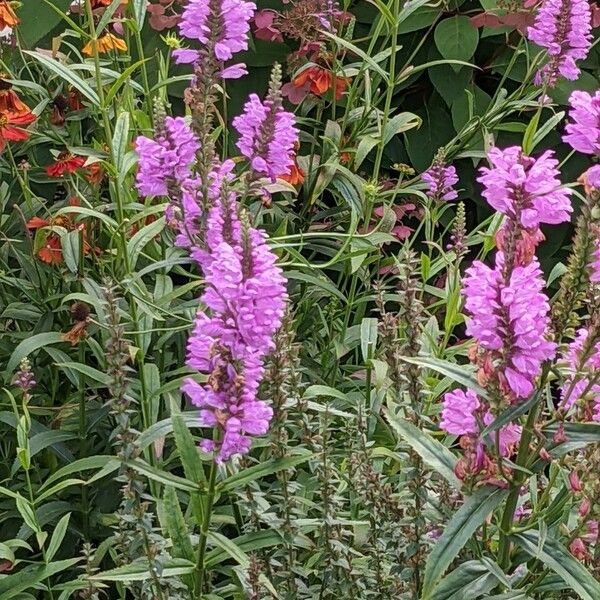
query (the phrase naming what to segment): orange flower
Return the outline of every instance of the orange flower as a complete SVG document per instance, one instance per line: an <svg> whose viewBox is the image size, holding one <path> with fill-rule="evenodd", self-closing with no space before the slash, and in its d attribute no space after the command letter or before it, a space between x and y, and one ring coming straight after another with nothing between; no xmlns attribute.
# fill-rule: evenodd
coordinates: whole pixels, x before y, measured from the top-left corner
<svg viewBox="0 0 600 600"><path fill-rule="evenodd" d="M112 0L92 0L92 8L95 9L104 7L108 7L112 2ZM127 4L129 0L121 0L121 4Z"/></svg>
<svg viewBox="0 0 600 600"><path fill-rule="evenodd" d="M96 40L96 49L99 54L104 54L114 49L120 52L126 52L128 48L124 40L121 39L111 33L107 33ZM88 56L94 56L94 48L91 41L87 43L82 50L82 53Z"/></svg>
<svg viewBox="0 0 600 600"><path fill-rule="evenodd" d="M68 332L63 333L61 337L63 341L70 342L74 346L78 344L81 340L87 336L86 328L87 326L87 319L82 321L78 321Z"/></svg>
<svg viewBox="0 0 600 600"><path fill-rule="evenodd" d="M0 112L8 112L19 115L27 114L31 114L31 110L19 97L12 89L8 88L9 89L0 89Z"/></svg>
<svg viewBox="0 0 600 600"><path fill-rule="evenodd" d="M100 161L89 164L86 168L86 173L85 177L88 182L93 185L98 185L101 183L105 173Z"/></svg>
<svg viewBox="0 0 600 600"><path fill-rule="evenodd" d="M5 0L0 0L0 30L1 30L7 27L12 28L19 24L20 21L14 12L9 2Z"/></svg>
<svg viewBox="0 0 600 600"><path fill-rule="evenodd" d="M315 65L302 71L292 82L294 86L300 88L308 85L311 93L318 96L321 96L334 87L334 78L335 80L335 87L334 92L336 100L340 100L345 92L351 80L350 78L339 76L334 77L333 73L329 70Z"/></svg>
<svg viewBox="0 0 600 600"><path fill-rule="evenodd" d="M75 111L83 109L83 105L81 100L82 98L81 94L76 88L70 88L68 94L68 103L70 111Z"/></svg>
<svg viewBox="0 0 600 600"><path fill-rule="evenodd" d="M84 166L86 159L85 157L77 156L67 151L60 153L56 162L46 167L46 173L51 177L61 177L66 173L73 173Z"/></svg>
<svg viewBox="0 0 600 600"><path fill-rule="evenodd" d="M63 262L62 249L59 235L54 234L50 234L47 238L44 245L38 251L38 257L44 262L51 265L61 264Z"/></svg>
<svg viewBox="0 0 600 600"><path fill-rule="evenodd" d="M286 175L282 175L280 178L292 185L300 185L304 182L305 178L305 173L300 167L294 158L294 164L290 168L290 173Z"/></svg>
<svg viewBox="0 0 600 600"><path fill-rule="evenodd" d="M21 128L34 122L36 118L32 112L22 114L7 112L0 112L0 151L4 150L7 141L22 141L30 138L30 132Z"/></svg>

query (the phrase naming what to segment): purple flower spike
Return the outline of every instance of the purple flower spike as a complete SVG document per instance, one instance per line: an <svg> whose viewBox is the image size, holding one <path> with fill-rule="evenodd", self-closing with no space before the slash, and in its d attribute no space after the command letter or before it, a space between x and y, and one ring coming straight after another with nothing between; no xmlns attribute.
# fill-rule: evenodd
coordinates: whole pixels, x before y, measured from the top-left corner
<svg viewBox="0 0 600 600"><path fill-rule="evenodd" d="M586 154L600 154L600 91L597 91L592 97L589 93L582 91L574 91L569 98L571 108L569 115L571 122L567 124L566 129L567 135L563 136L563 141L571 145L574 150Z"/></svg>
<svg viewBox="0 0 600 600"><path fill-rule="evenodd" d="M252 169L257 173L266 175L274 182L278 176L289 174L291 168L294 163L294 149L298 139L298 130L295 126L295 119L293 114L284 110L279 101L268 97L263 103L256 94L251 94L245 105L243 114L233 119L233 125L240 135L237 145L241 153L250 161Z"/></svg>
<svg viewBox="0 0 600 600"><path fill-rule="evenodd" d="M422 180L429 185L426 193L429 198L446 201L455 200L458 196L458 192L454 189L454 185L459 181L455 167L451 165L446 166L442 163L434 163L430 168L422 174Z"/></svg>
<svg viewBox="0 0 600 600"><path fill-rule="evenodd" d="M591 47L592 38L591 31L591 10L588 0L544 0L537 13L533 27L528 28L528 39L546 50L550 60L536 75L535 82L537 86L546 81L549 85L554 85L559 75L569 80L575 80L579 77L580 71L576 64L576 60L582 60L586 58Z"/></svg>

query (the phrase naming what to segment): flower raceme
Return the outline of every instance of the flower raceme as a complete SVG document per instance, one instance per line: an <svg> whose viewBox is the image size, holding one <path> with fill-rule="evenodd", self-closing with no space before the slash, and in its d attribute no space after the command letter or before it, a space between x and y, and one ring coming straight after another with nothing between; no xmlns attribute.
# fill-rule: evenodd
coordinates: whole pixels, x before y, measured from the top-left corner
<svg viewBox="0 0 600 600"><path fill-rule="evenodd" d="M576 80L581 72L575 61L585 59L591 47L592 37L591 9L588 0L543 0L538 10L533 26L528 28L528 39L546 50L550 59L535 76L535 84L546 83L551 86L555 85L559 75L569 80Z"/></svg>
<svg viewBox="0 0 600 600"><path fill-rule="evenodd" d="M201 299L211 313L203 311L198 313L193 333L188 342L188 366L208 375L208 383L203 385L190 378L185 380L182 389L201 410L201 418L203 426L215 428L218 433L216 440L205 440L202 445L204 451L217 451L216 459L219 463L228 460L232 455L247 452L250 447L250 435L266 434L273 410L256 396L263 371L263 358L273 347L273 335L280 326L286 302L285 279L275 263L276 257L267 247L265 234L238 220L235 198L228 197L235 202L220 203L211 209L208 221L208 251L197 254L204 271L207 286Z"/></svg>
<svg viewBox="0 0 600 600"><path fill-rule="evenodd" d="M504 149L492 148L487 155L492 167L483 167L478 181L485 187L482 194L493 208L519 224L523 228L537 228L541 223L558 224L569 220L572 209L569 197L572 191L562 187L559 179L558 162L553 156L553 151L546 151L537 159L524 155L520 147L516 146Z"/></svg>
<svg viewBox="0 0 600 600"><path fill-rule="evenodd" d="M504 282L501 270L477 261L467 270L463 283L466 310L469 315L467 333L475 339L480 349L490 353L491 360L499 363L498 372L500 386L510 399L525 399L532 392L535 379L541 372L541 363L554 357L556 345L545 339L549 325L549 306L546 296L541 292L545 284L536 258L527 265L514 267L508 282Z"/></svg>
<svg viewBox="0 0 600 600"><path fill-rule="evenodd" d="M457 174L456 169L453 165L446 166L440 161L434 161L434 164L426 171L422 175L422 180L429 186L426 193L429 198L444 201L455 200L458 196L458 192L454 189L454 185L459 181Z"/></svg>
<svg viewBox="0 0 600 600"><path fill-rule="evenodd" d="M191 167L195 159L195 155L199 148L199 142L184 118L180 117L165 117L164 124L159 131L155 140L142 136L137 137L135 145L139 158L139 165L137 179L137 188L142 195L160 195L167 196L173 186L182 186L191 176Z"/></svg>
<svg viewBox="0 0 600 600"><path fill-rule="evenodd" d="M298 130L295 126L295 120L293 114L282 109L280 93L271 91L264 102L255 94L251 94L245 105L243 114L233 119L233 125L240 135L237 145L242 154L248 159L254 172L270 177L274 183L279 176L289 175L294 163L295 148L298 141Z"/></svg>
<svg viewBox="0 0 600 600"><path fill-rule="evenodd" d="M189 0L183 12L179 25L179 30L182 36L186 38L199 41L207 52L209 60L213 58L222 63L231 59L234 54L248 49L248 41L250 29L250 23L257 6L252 2L244 0ZM174 51L173 55L179 64L188 64L197 63L202 60L203 55L199 50L182 48ZM248 73L243 62L220 70L220 77L224 79L236 79Z"/></svg>
<svg viewBox="0 0 600 600"><path fill-rule="evenodd" d="M584 154L600 155L600 91L597 91L593 96L584 91L574 91L570 96L569 101L571 108L569 112L569 116L571 120L566 126L566 135L563 136L563 141L567 143L575 150Z"/></svg>
<svg viewBox="0 0 600 600"><path fill-rule="evenodd" d="M590 331L584 327L577 331L575 339L570 343L564 358L569 374L561 389L561 401L564 409L570 409L574 404L580 404L580 410L586 420L600 421L600 336L590 336Z"/></svg>

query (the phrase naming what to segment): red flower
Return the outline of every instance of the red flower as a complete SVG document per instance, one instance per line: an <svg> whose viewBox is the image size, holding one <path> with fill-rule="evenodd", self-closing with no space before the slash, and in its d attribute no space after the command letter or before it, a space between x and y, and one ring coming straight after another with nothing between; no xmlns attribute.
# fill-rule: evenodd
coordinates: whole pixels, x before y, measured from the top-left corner
<svg viewBox="0 0 600 600"><path fill-rule="evenodd" d="M7 141L22 141L30 138L30 132L21 128L34 122L36 119L35 115L31 112L20 114L8 112L2 112L0 115L0 152L4 149Z"/></svg>
<svg viewBox="0 0 600 600"><path fill-rule="evenodd" d="M85 177L88 182L93 185L99 185L104 177L105 172L102 166L101 162L95 162L90 164L86 168L86 173Z"/></svg>
<svg viewBox="0 0 600 600"><path fill-rule="evenodd" d="M86 157L77 156L67 151L60 153L56 162L50 165L46 169L46 173L51 177L61 177L66 173L71 174L83 167L86 161Z"/></svg>

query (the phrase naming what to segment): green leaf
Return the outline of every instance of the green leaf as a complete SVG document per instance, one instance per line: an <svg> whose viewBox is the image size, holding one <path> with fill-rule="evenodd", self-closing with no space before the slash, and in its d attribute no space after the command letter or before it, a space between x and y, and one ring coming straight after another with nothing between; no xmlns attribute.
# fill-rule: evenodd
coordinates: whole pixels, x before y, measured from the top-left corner
<svg viewBox="0 0 600 600"><path fill-rule="evenodd" d="M418 365L418 366L434 370L448 377L454 381L474 391L483 399L488 399L487 393L477 382L474 376L470 375L465 365L460 365L444 360L426 356L419 356L417 357L400 357L403 361Z"/></svg>
<svg viewBox="0 0 600 600"><path fill-rule="evenodd" d="M130 564L94 575L88 578L93 581L106 581L123 582L142 581L150 579L154 576L149 572L149 565L147 559L143 559L143 561ZM164 561L162 564L161 576L165 578L189 574L194 571L195 565L193 562L179 558Z"/></svg>
<svg viewBox="0 0 600 600"><path fill-rule="evenodd" d="M47 332L34 335L23 340L14 350L8 362L6 369L8 373L12 373L18 366L23 358L27 357L37 350L45 346L63 342L62 334L58 332Z"/></svg>
<svg viewBox="0 0 600 600"><path fill-rule="evenodd" d="M133 11L135 20L139 31L141 31L144 23L145 16L146 16L148 0L132 0Z"/></svg>
<svg viewBox="0 0 600 600"><path fill-rule="evenodd" d="M386 123L383 134L383 142L385 146L391 141L394 136L398 134L420 126L422 122L422 119L414 113L405 112L397 115L392 118Z"/></svg>
<svg viewBox="0 0 600 600"><path fill-rule="evenodd" d="M254 552L261 549L280 545L282 542L282 534L275 530L269 530L265 529L240 536L230 541L242 552ZM210 550L206 555L205 566L208 568L214 568L232 555L226 551L223 546Z"/></svg>
<svg viewBox="0 0 600 600"><path fill-rule="evenodd" d="M436 27L434 33L434 39L438 50L445 59L450 59L468 61L473 55L477 47L479 38L478 31L472 24L468 17L457 15L442 20Z"/></svg>
<svg viewBox="0 0 600 600"><path fill-rule="evenodd" d="M346 401L348 401L348 397L344 393L337 390L328 386L320 385L310 385L305 391L303 395L304 398L308 398L319 397L323 396L326 397L331 397Z"/></svg>
<svg viewBox="0 0 600 600"><path fill-rule="evenodd" d="M45 0L45 6L39 2L23 2L18 11L18 15L23 24L19 29L19 33L22 37L23 41L25 47L35 47L39 41L51 32L63 19L68 22L72 20L67 17L67 13L71 0ZM83 32L77 25L69 23L75 31Z"/></svg>
<svg viewBox="0 0 600 600"><path fill-rule="evenodd" d="M60 235L61 246L66 266L73 273L78 273L80 254L80 241L81 234L79 230L72 230L64 233Z"/></svg>
<svg viewBox="0 0 600 600"><path fill-rule="evenodd" d="M389 76L387 72L368 55L361 49L350 42L327 31L323 31L324 34L341 46L351 51L354 55L359 57L382 77L383 81L389 84Z"/></svg>
<svg viewBox="0 0 600 600"><path fill-rule="evenodd" d="M76 73L58 61L47 56L33 51L24 51L24 53L30 56L42 64L47 69L56 74L78 90L95 106L100 108L100 101L96 92Z"/></svg>
<svg viewBox="0 0 600 600"><path fill-rule="evenodd" d="M228 492L233 491L237 488L245 485L262 477L268 476L283 470L291 469L311 459L315 454L308 452L295 456L289 456L279 459L273 459L243 470L229 477L217 485L217 489L221 492Z"/></svg>
<svg viewBox="0 0 600 600"><path fill-rule="evenodd" d="M568 587L565 589L571 589L575 592L584 600L598 600L600 596L600 584L584 566L570 554L567 548L553 538L547 535L542 539L538 530L530 530L529 531L511 536L511 538L529 554L542 562L564 580Z"/></svg>
<svg viewBox="0 0 600 600"><path fill-rule="evenodd" d="M456 489L461 489L461 483L455 475L455 469L457 460L450 450L437 440L432 437L425 431L420 429L411 423L393 414L390 410L386 416L390 424L397 434L401 436L419 455L425 463L436 471L441 475Z"/></svg>
<svg viewBox="0 0 600 600"><path fill-rule="evenodd" d="M499 429L505 425L513 421L530 410L538 401L542 390L540 390L524 403L514 405L505 410L488 425L481 433L481 438Z"/></svg>
<svg viewBox="0 0 600 600"><path fill-rule="evenodd" d="M152 466L140 459L134 459L136 460L127 461L125 464L150 479L158 482L164 485L170 485L178 489L190 492L200 491L199 486L182 478Z"/></svg>
<svg viewBox="0 0 600 600"><path fill-rule="evenodd" d="M183 558L193 562L195 559L194 553L183 514L179 502L175 488L171 486L165 486L163 498L164 511L167 529L173 545L172 551L174 558Z"/></svg>
<svg viewBox="0 0 600 600"><path fill-rule="evenodd" d="M361 339L361 347L362 357L365 362L371 357L375 350L377 344L378 324L378 319L374 318L364 318L361 323L360 329Z"/></svg>
<svg viewBox="0 0 600 600"><path fill-rule="evenodd" d="M111 4L106 8L102 14L102 16L98 23L96 27L96 35L99 36L109 22L112 17L123 1L119 0L112 0Z"/></svg>
<svg viewBox="0 0 600 600"><path fill-rule="evenodd" d="M59 521L56 526L52 535L50 542L46 551L46 560L50 562L60 548L69 524L71 513L66 513Z"/></svg>
<svg viewBox="0 0 600 600"><path fill-rule="evenodd" d="M8 600L20 597L21 592L31 589L44 580L71 567L81 560L79 557L66 560L52 562L46 565L31 565L26 567L18 572L4 577L0 579L0 600Z"/></svg>
<svg viewBox="0 0 600 600"><path fill-rule="evenodd" d="M108 463L117 459L113 456L107 455L99 455L83 458L75 461L59 469L53 473L49 477L45 479L39 489L41 491L48 487L49 487L61 479L71 474L103 467ZM117 460L117 466L120 464Z"/></svg>
<svg viewBox="0 0 600 600"><path fill-rule="evenodd" d="M124 111L119 114L115 128L112 141L112 151L119 184L121 184L127 174L123 168L123 161L129 145L129 131L130 117L129 112Z"/></svg>
<svg viewBox="0 0 600 600"><path fill-rule="evenodd" d="M199 455L198 448L188 427L181 414L174 414L172 417L172 426L177 448L179 452L183 468L187 479L197 484L206 485L207 483L203 465Z"/></svg>
<svg viewBox="0 0 600 600"><path fill-rule="evenodd" d="M71 369L84 375L91 380L99 383L106 388L110 384L111 380L107 374L100 371L99 370L84 364L76 362L66 362L64 363L56 363L56 366L65 369Z"/></svg>
<svg viewBox="0 0 600 600"><path fill-rule="evenodd" d="M433 595L431 600L474 600L481 597L481 595L490 591L498 585L498 581L485 564L477 560L472 560L461 564L441 581Z"/></svg>
<svg viewBox="0 0 600 600"><path fill-rule="evenodd" d="M160 218L152 222L145 226L136 233L127 244L127 251L129 255L132 267L136 265L139 256L145 246L165 228L165 217L160 217Z"/></svg>
<svg viewBox="0 0 600 600"><path fill-rule="evenodd" d="M431 600L433 592L444 573L474 533L482 524L486 518L508 495L508 490L501 489L496 487L486 486L476 491L472 496L468 497L459 510L455 513L447 524L443 533L434 546L426 564L422 592L422 600Z"/></svg>

